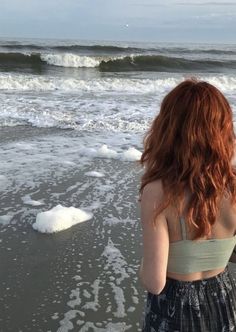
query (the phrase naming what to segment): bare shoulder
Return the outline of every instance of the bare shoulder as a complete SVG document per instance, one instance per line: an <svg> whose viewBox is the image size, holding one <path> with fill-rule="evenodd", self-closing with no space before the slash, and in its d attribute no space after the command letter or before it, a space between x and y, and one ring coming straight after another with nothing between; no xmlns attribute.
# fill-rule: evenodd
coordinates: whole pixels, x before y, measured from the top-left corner
<svg viewBox="0 0 236 332"><path fill-rule="evenodd" d="M164 192L163 189L162 181L160 180L156 180L147 184L143 189L143 191L141 197L141 203L143 200L143 202L147 200L150 201L157 200L161 200L163 197Z"/></svg>
<svg viewBox="0 0 236 332"><path fill-rule="evenodd" d="M157 217L156 213L156 209L158 205L162 203L163 197L163 188L161 180L157 180L149 183L144 187L142 194L140 198L141 215L141 219L142 223L147 225L148 221L153 220L154 217L156 219L155 220L159 219L159 223L161 222L160 219L164 222L165 222L165 213L163 210Z"/></svg>

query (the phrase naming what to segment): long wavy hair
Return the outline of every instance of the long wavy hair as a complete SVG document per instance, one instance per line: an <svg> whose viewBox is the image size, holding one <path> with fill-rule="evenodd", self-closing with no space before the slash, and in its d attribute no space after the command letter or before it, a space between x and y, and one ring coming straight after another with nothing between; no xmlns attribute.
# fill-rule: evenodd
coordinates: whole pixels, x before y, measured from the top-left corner
<svg viewBox="0 0 236 332"><path fill-rule="evenodd" d="M234 154L235 138L232 110L226 98L217 88L207 82L190 77L179 84L165 96L161 104L160 111L153 121L151 126L144 138L144 151L139 162L144 166L144 170L139 191L141 195L144 188L149 182L161 179L164 193L162 202L156 207L156 216L160 213L170 204L176 207L179 214L186 189L191 195L185 211L185 216L190 229L195 228L195 239L209 234L219 211L220 200L226 195L233 205L236 201L236 170L232 164L232 159ZM156 227L156 217L153 222Z"/></svg>

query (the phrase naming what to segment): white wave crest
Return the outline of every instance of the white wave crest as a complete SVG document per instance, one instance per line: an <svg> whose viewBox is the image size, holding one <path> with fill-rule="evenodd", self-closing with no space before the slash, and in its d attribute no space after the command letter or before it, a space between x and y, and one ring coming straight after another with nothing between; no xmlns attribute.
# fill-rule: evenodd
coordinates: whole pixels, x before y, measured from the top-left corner
<svg viewBox="0 0 236 332"><path fill-rule="evenodd" d="M145 93L162 91L175 85L179 80L175 78L170 78L153 80L149 79L134 79L112 78L106 78L85 80L72 78L63 78L49 77L15 74L0 74L0 90L37 91L49 91L58 90L64 92L117 92L140 93Z"/></svg>
<svg viewBox="0 0 236 332"><path fill-rule="evenodd" d="M65 67L77 68L82 67L98 67L100 63L99 59L95 57L85 56L81 56L74 54L68 53L64 53L66 54L41 54L40 56L41 60L46 62L50 65Z"/></svg>
<svg viewBox="0 0 236 332"><path fill-rule="evenodd" d="M105 93L109 92L114 93L114 92L121 93L137 93L141 94L150 93L162 93L172 88L183 80L183 77L175 78L174 77L155 79L148 79L104 78L85 80L73 78L63 78L49 77L15 74L4 74L0 74L0 90L34 91L51 91L55 90L63 92L92 92ZM198 78L207 81L215 86L225 93L231 93L236 91L236 76L228 76L222 75L220 76L215 76L209 77L205 76L201 76Z"/></svg>

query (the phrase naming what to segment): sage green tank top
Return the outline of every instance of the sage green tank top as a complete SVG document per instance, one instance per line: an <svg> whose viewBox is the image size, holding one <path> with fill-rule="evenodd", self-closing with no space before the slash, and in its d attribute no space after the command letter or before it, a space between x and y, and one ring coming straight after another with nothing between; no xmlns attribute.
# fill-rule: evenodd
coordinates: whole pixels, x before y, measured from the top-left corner
<svg viewBox="0 0 236 332"><path fill-rule="evenodd" d="M186 227L185 222L183 217L180 217L181 228L182 236L182 240L170 243L169 248L169 255L168 259L167 272L177 273L181 274L185 274L223 268L227 265L234 248L236 244L236 235L232 237L228 238L221 239L193 240L188 240L186 234Z"/></svg>

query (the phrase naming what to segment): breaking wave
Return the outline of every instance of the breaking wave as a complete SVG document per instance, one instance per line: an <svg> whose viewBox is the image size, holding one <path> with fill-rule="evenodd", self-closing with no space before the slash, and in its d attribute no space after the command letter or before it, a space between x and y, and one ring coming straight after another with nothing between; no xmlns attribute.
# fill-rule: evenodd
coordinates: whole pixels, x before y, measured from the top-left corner
<svg viewBox="0 0 236 332"><path fill-rule="evenodd" d="M0 68L4 68L8 67L12 69L26 67L37 70L42 69L48 66L58 66L68 68L96 68L100 71L107 72L124 71L143 71L166 72L186 72L190 71L213 72L221 72L228 69L232 70L236 69L236 60L225 60L195 59L197 60L182 58L165 56L163 55L143 55L111 56L87 56L70 53L19 53L11 52L9 53L0 53Z"/></svg>

